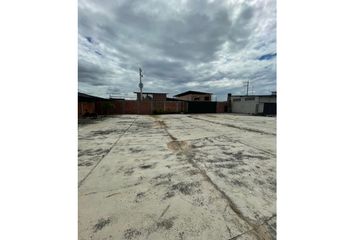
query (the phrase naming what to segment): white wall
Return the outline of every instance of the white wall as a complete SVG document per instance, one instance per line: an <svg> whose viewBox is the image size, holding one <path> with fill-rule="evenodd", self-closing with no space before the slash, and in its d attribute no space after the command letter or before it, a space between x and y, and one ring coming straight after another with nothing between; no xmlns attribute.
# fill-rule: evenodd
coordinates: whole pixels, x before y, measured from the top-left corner
<svg viewBox="0 0 354 240"><path fill-rule="evenodd" d="M258 113L256 111L256 107L259 102L259 98L255 96L255 100L250 100L246 101L245 98L246 97L231 97L231 100L232 112L237 113L254 114ZM235 101L233 100L237 98L241 98L241 101ZM262 109L263 111L263 106Z"/></svg>
<svg viewBox="0 0 354 240"><path fill-rule="evenodd" d="M259 97L259 101L262 103L276 103L276 97L272 96L274 97L261 96L263 97Z"/></svg>
<svg viewBox="0 0 354 240"><path fill-rule="evenodd" d="M272 96L243 96L239 97L235 96L231 96L231 111L235 113L253 114L262 113L264 108L264 103L276 103L276 97ZM248 97L253 97L256 99L254 100L250 100L246 101L245 98L250 98ZM234 99L241 99L241 101L234 101ZM257 107L258 104L258 109Z"/></svg>

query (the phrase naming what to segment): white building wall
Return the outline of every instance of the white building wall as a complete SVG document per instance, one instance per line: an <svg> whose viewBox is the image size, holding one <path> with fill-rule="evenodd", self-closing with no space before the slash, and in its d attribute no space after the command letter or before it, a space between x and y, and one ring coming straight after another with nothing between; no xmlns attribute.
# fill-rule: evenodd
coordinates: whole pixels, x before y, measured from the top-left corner
<svg viewBox="0 0 354 240"><path fill-rule="evenodd" d="M253 97L256 99L252 100L246 100L246 97L231 97L231 100L232 112L236 113L255 114L257 113L257 104L258 106L258 113L259 111L259 97ZM235 101L235 99L241 99L241 101ZM262 109L263 111L263 107L262 105ZM249 97L251 97L250 95Z"/></svg>
<svg viewBox="0 0 354 240"><path fill-rule="evenodd" d="M231 111L234 113L255 114L259 113L263 113L264 109L264 103L276 103L276 97L272 96L231 96ZM246 100L246 98L251 98L249 97L254 97L254 100ZM241 99L241 101L235 101L235 99Z"/></svg>
<svg viewBox="0 0 354 240"><path fill-rule="evenodd" d="M258 113L262 113L264 109L264 103L259 103L258 112Z"/></svg>
<svg viewBox="0 0 354 240"><path fill-rule="evenodd" d="M262 103L276 103L276 97L272 97L262 96L260 98L259 96L259 101Z"/></svg>

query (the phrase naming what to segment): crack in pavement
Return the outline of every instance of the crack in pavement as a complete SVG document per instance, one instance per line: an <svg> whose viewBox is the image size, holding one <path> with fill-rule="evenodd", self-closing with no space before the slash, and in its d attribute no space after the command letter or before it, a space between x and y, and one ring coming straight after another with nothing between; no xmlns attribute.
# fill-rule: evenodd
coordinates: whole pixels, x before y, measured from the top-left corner
<svg viewBox="0 0 354 240"><path fill-rule="evenodd" d="M203 121L209 122L211 123L225 126L239 129L241 130L253 132L263 134L276 136L276 134L262 131L260 130L248 128L236 126L236 125L229 124L225 124L218 122L201 118L200 118L193 116L187 116L187 117L198 120Z"/></svg>
<svg viewBox="0 0 354 240"><path fill-rule="evenodd" d="M79 181L78 188L80 188L84 182L92 173L96 168L102 161L111 151L113 148L125 134L130 128L136 120L138 118L136 117L131 123L128 128L123 131L123 132L111 146L108 150L106 154L101 157L101 158L96 164L80 182Z"/></svg>
<svg viewBox="0 0 354 240"><path fill-rule="evenodd" d="M237 216L241 219L249 226L250 230L257 229L257 225L252 223L250 219L243 215L236 205L227 194L216 185L208 175L205 170L200 168L190 157L187 157L187 161L195 168L199 170L199 173L203 176L205 180L211 184L221 195L227 202L229 206ZM175 141L181 153L182 151L183 153L183 146L181 146L179 141L177 141L177 138L172 135L167 129L167 127L163 120L156 120L156 118L154 118L158 123L161 128L163 128L173 141ZM255 235L257 239L262 239L257 232L256 234L252 234Z"/></svg>
<svg viewBox="0 0 354 240"><path fill-rule="evenodd" d="M253 228L238 235L227 240L235 240L245 234L249 233L253 231L257 232L259 228L260 227L266 224L268 224L268 220L269 221L277 215L275 214L273 215L267 219L265 220L264 221L264 222L260 224L255 226L255 228ZM275 231L275 230L271 225L270 227Z"/></svg>
<svg viewBox="0 0 354 240"><path fill-rule="evenodd" d="M265 153L270 155L274 157L276 157L276 154L270 151L262 149L263 148L255 147L255 146L244 142L238 139L236 139L235 141L246 146L250 147ZM235 139L233 139L226 135L222 136L225 137L227 139L229 139L229 141L233 141Z"/></svg>

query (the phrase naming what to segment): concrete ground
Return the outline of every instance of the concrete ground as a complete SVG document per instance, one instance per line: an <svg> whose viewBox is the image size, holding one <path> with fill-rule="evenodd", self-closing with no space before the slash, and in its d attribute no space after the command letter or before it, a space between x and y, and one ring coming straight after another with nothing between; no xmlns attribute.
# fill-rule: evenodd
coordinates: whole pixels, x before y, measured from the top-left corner
<svg viewBox="0 0 354 240"><path fill-rule="evenodd" d="M147 116L141 115L120 115L104 119L91 124L79 125L79 239L209 239L276 239L276 118L248 116L243 116L232 114L180 114Z"/></svg>

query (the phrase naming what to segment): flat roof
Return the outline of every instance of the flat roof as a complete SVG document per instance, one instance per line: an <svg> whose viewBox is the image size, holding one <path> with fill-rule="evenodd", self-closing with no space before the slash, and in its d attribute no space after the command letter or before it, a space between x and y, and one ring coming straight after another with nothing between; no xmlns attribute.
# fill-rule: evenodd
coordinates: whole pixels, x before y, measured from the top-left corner
<svg viewBox="0 0 354 240"><path fill-rule="evenodd" d="M100 100L105 99L100 97L90 95L88 94L78 92L78 98L81 99L87 99L96 100Z"/></svg>
<svg viewBox="0 0 354 240"><path fill-rule="evenodd" d="M168 94L166 93L152 92L151 92L141 92L144 94ZM139 92L133 92L136 93L141 93Z"/></svg>
<svg viewBox="0 0 354 240"><path fill-rule="evenodd" d="M197 91L187 91L182 93L181 93L174 96L174 97L185 96L183 95L193 94L197 94L208 95L212 95L212 93L203 92Z"/></svg>
<svg viewBox="0 0 354 240"><path fill-rule="evenodd" d="M231 95L231 97L275 97L278 95Z"/></svg>

